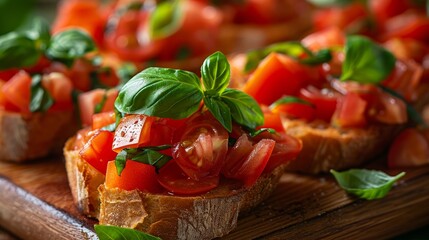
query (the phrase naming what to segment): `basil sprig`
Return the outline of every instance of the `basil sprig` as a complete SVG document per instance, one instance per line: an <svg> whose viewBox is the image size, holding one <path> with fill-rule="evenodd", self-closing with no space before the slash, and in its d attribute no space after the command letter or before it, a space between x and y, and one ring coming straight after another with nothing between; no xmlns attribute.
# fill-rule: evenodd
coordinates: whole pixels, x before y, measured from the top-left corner
<svg viewBox="0 0 429 240"><path fill-rule="evenodd" d="M32 77L31 88L31 96L30 105L29 107L31 112L44 112L48 110L54 103L54 101L52 97L49 93L42 85L42 76L40 75L35 75Z"/></svg>
<svg viewBox="0 0 429 240"><path fill-rule="evenodd" d="M284 96L273 103L268 107L271 109L272 109L278 106L285 104L291 104L295 103L307 105L311 106L315 107L314 106L312 103L305 100L301 98L293 96Z"/></svg>
<svg viewBox="0 0 429 240"><path fill-rule="evenodd" d="M332 58L332 56L329 49L323 49L317 52L313 52L304 46L299 42L293 41L273 44L265 48L260 50L256 50L252 51L247 54L247 59L244 70L245 72L249 72L255 69L262 60L272 52L281 53L290 56L298 61L303 64L310 65L315 65L324 63L329 62Z"/></svg>
<svg viewBox="0 0 429 240"><path fill-rule="evenodd" d="M347 171L339 172L332 170L331 171L338 183L345 191L358 197L369 200L384 198L390 190L395 182L400 178L405 175L405 171L393 177L390 176L381 171L362 169L352 169Z"/></svg>
<svg viewBox="0 0 429 240"><path fill-rule="evenodd" d="M345 47L345 59L342 68L342 74L340 80L344 81L349 80L355 81L361 83L368 83L375 84L379 83L387 78L394 68L395 66L396 59L393 54L381 46L377 44L368 38L355 35L357 36L348 36Z"/></svg>
<svg viewBox="0 0 429 240"><path fill-rule="evenodd" d="M83 57L86 54L94 50L95 50L95 44L90 36L86 33L80 30L76 29L71 29L59 33L53 36L51 43L48 48L46 53L49 58L58 61L62 62L68 66L72 65L75 59Z"/></svg>
<svg viewBox="0 0 429 240"><path fill-rule="evenodd" d="M97 235L100 240L162 240L159 238L151 235L140 231L128 228L118 227L116 226L98 225L97 224L93 226Z"/></svg>
<svg viewBox="0 0 429 240"><path fill-rule="evenodd" d="M251 97L245 93L238 90L226 88L229 83L230 73L230 66L225 56L221 52L216 52L205 60L201 69L202 83L196 74L188 71L154 67L144 70L135 76L123 86L115 102L115 106L121 113L136 114L142 114L164 118L181 119L189 117L199 109L202 100L207 108L222 125L231 133L232 127L232 120L243 126L250 128L255 128L263 123L264 119L262 111L256 101Z"/></svg>
<svg viewBox="0 0 429 240"><path fill-rule="evenodd" d="M156 39L168 37L179 29L182 23L184 18L182 8L178 0L172 1L164 1L158 5L157 5L155 9L150 16L149 21L149 33L151 38Z"/></svg>
<svg viewBox="0 0 429 240"><path fill-rule="evenodd" d="M150 147L138 148L127 148L122 150L118 154L115 160L115 163L117 170L118 175L120 176L126 164L126 161L129 160L135 161L147 164L153 166L158 170L168 162L173 157L160 153L159 151L167 149L172 147L169 145L163 145L161 146Z"/></svg>

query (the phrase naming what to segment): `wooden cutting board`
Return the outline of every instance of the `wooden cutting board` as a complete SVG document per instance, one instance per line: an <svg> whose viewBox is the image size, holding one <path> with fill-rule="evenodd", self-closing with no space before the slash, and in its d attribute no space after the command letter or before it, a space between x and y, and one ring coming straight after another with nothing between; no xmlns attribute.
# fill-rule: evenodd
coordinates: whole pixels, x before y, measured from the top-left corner
<svg viewBox="0 0 429 240"><path fill-rule="evenodd" d="M370 201L359 200L346 194L337 185L330 175L316 177L296 174L285 174L282 178L280 184L272 196L251 213L245 216L240 216L237 228L224 239L252 239L256 238L271 239L362 239L375 238L380 239L392 237L425 225L429 224L429 167L405 170L407 174L395 186L385 199ZM11 232L24 239L97 239L92 227L97 221L82 216L74 205L68 185L62 157L58 157L27 164L0 163L0 225ZM391 171L391 175L399 172Z"/></svg>

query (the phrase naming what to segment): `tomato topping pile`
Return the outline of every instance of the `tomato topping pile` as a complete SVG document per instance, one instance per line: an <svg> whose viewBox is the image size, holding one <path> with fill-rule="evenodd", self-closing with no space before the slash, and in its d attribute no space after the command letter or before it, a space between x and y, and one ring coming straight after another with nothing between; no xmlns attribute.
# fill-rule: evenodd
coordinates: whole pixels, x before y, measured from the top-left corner
<svg viewBox="0 0 429 240"><path fill-rule="evenodd" d="M246 187L251 187L264 172L268 173L277 167L296 158L302 147L301 141L286 135L281 131L275 134L264 132L253 138L238 126L234 127L233 133L229 134L209 112L197 113L189 118L181 120L175 120L150 117L143 115L127 115L122 118L114 132L97 129L114 123L114 116L113 112L95 114L93 124L96 128L83 130L76 136L75 149L81 147L80 156L98 171L106 175L106 186L110 188L117 187L126 190L138 189L145 192L157 193L165 191L180 195L193 195L205 193L217 187L221 178L237 179ZM144 149L168 144L170 148L158 151L172 159L159 169L146 163L139 162L138 157L127 159L125 166L119 176L115 160L121 153L130 149ZM231 140L235 141L234 145L229 145Z"/></svg>

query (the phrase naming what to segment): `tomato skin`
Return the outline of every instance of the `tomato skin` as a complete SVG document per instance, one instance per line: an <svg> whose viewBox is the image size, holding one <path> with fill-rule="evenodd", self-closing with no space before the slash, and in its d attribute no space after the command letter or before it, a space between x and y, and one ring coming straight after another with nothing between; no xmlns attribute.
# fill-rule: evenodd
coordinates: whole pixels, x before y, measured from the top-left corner
<svg viewBox="0 0 429 240"><path fill-rule="evenodd" d="M115 131L113 145L112 149L117 152L119 152L125 148L135 148L146 145L150 143L151 127L154 120L154 117L136 114L137 115L128 115L122 118L117 127Z"/></svg>
<svg viewBox="0 0 429 240"><path fill-rule="evenodd" d="M249 187L253 185L257 180L262 173L268 161L275 146L275 141L270 139L263 139L261 140L253 146L251 146L250 152L246 153L243 149L248 150L250 146L246 143L247 139L240 137L237 141L233 148L229 153L230 157L229 158L228 163L223 169L223 173L225 177L230 178L237 179L243 182L244 186ZM238 150L241 153L237 153Z"/></svg>
<svg viewBox="0 0 429 240"><path fill-rule="evenodd" d="M29 107L31 94L31 82L32 80L30 75L25 71L21 70L2 86L1 91L7 102L17 108L19 112L26 114L30 113Z"/></svg>
<svg viewBox="0 0 429 240"><path fill-rule="evenodd" d="M69 78L61 73L57 73L53 72L55 73L44 74L42 78L42 86L49 92L51 96L54 100L54 103L49 110L59 110L63 111L66 110L70 110L73 108L72 97L73 85Z"/></svg>
<svg viewBox="0 0 429 240"><path fill-rule="evenodd" d="M338 103L337 108L333 116L332 121L333 125L344 127L362 127L366 126L367 122L365 115L366 108L368 103L358 94L353 92L348 92L344 97L340 99Z"/></svg>
<svg viewBox="0 0 429 240"><path fill-rule="evenodd" d="M368 7L373 16L376 20L377 24L381 26L382 27L388 19L392 17L402 13L408 9L409 9L410 5L409 0L370 0L368 3Z"/></svg>
<svg viewBox="0 0 429 240"><path fill-rule="evenodd" d="M269 105L284 95L296 95L299 91L299 89L307 85L310 80L315 78L312 75L315 71L308 67L301 64L289 57L278 53L271 53L262 61L244 86L242 90L253 97L254 97L257 102L261 104Z"/></svg>
<svg viewBox="0 0 429 240"><path fill-rule="evenodd" d="M215 188L219 185L219 176L210 176L195 180L187 176L177 164L173 159L159 170L158 179L159 184L172 193L182 195L195 195L205 193Z"/></svg>
<svg viewBox="0 0 429 240"><path fill-rule="evenodd" d="M228 133L223 127L210 113L207 112L201 115L198 115L189 121L180 134L180 140L174 145L172 154L180 168L192 179L197 180L207 176L218 176L223 163L228 149Z"/></svg>
<svg viewBox="0 0 429 240"><path fill-rule="evenodd" d="M268 109L269 110L267 110L263 112L264 116L264 124L259 128L271 128L277 131L278 132L283 132L284 130L281 118L278 112L275 112Z"/></svg>
<svg viewBox="0 0 429 240"><path fill-rule="evenodd" d="M116 152L112 151L111 147L113 142L113 133L108 131L98 130L94 134L84 146L79 153L82 158L101 173L106 174L107 164L110 161L115 159L117 154Z"/></svg>
<svg viewBox="0 0 429 240"><path fill-rule="evenodd" d="M302 149L303 145L301 140L285 134L281 134L275 139L276 141L275 146L264 170L264 172L269 173L279 166L293 160L298 156Z"/></svg>
<svg viewBox="0 0 429 240"><path fill-rule="evenodd" d="M427 138L429 130L420 131L414 128L409 128L404 130L396 137L394 141L390 147L388 154L388 167L391 168L412 167L417 166L424 165L429 163L429 139Z"/></svg>
<svg viewBox="0 0 429 240"><path fill-rule="evenodd" d="M157 175L154 167L150 165L130 160L127 160L124 168L120 176L118 176L117 169L114 161L109 161L107 168L105 184L106 188L117 188L130 191L137 189L143 192L155 193L159 193L163 191L163 188L159 184L157 180Z"/></svg>
<svg viewBox="0 0 429 240"><path fill-rule="evenodd" d="M346 31L350 31L353 33L360 33L365 31L368 29L364 29L365 25L364 24L368 16L365 6L359 3L355 3L342 7L332 7L324 9L317 11L314 15L313 20L316 30L322 30L333 26L337 27L341 29L346 29Z"/></svg>
<svg viewBox="0 0 429 240"><path fill-rule="evenodd" d="M116 117L114 111L110 111L108 112L104 112L92 115L92 128L93 130L100 129L103 127L107 126L116 122Z"/></svg>
<svg viewBox="0 0 429 240"><path fill-rule="evenodd" d="M96 105L101 103L102 99L106 96L106 101L101 110L103 112L113 111L114 106L114 102L118 94L118 89L111 89L107 90L103 89L95 89L90 91L82 93L78 96L78 100L81 120L84 126L92 126L92 117L94 113L95 107Z"/></svg>
<svg viewBox="0 0 429 240"><path fill-rule="evenodd" d="M416 12L411 11L407 11L388 20L385 25L385 29L384 33L380 35L379 39L383 42L393 38L408 38L417 40L425 42L429 41L429 37L427 33L429 30L429 18L424 14Z"/></svg>
<svg viewBox="0 0 429 240"><path fill-rule="evenodd" d="M322 49L335 47L340 46L344 46L345 42L346 39L345 34L340 28L336 27L332 27L321 30L320 30L310 34L304 38L301 41L303 45L310 49L314 51L318 51Z"/></svg>
<svg viewBox="0 0 429 240"><path fill-rule="evenodd" d="M272 109L273 113L276 113L283 114L289 118L294 118L301 119L307 121L311 121L315 119L316 113L315 106L303 103L290 103L286 104L281 104L277 106Z"/></svg>
<svg viewBox="0 0 429 240"><path fill-rule="evenodd" d="M321 90L310 86L300 90L300 97L307 101L311 102L315 107L315 118L320 119L326 122L331 122L332 117L336 109L338 99L341 95L337 93L330 91L326 90Z"/></svg>

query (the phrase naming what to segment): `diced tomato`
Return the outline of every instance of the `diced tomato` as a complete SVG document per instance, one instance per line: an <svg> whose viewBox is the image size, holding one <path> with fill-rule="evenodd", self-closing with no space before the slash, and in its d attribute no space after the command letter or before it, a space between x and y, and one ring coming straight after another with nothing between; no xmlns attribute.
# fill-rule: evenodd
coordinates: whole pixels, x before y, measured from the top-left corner
<svg viewBox="0 0 429 240"><path fill-rule="evenodd" d="M115 135L113 143L113 150L118 152L125 148L135 148L146 145L150 143L151 129L152 124L155 119L156 118L138 114L136 115L128 115L122 118L117 127L115 131Z"/></svg>
<svg viewBox="0 0 429 240"><path fill-rule="evenodd" d="M293 160L298 156L302 149L303 145L301 140L285 134L280 134L274 139L276 142L275 146L266 166L265 167L264 172L272 172L276 168L281 165Z"/></svg>
<svg viewBox="0 0 429 240"><path fill-rule="evenodd" d="M271 53L262 61L244 86L243 91L254 97L257 102L261 104L269 105L284 95L296 95L299 91L299 89L305 86L315 78L314 75L319 73L310 68L299 63L288 56L276 53Z"/></svg>
<svg viewBox="0 0 429 240"><path fill-rule="evenodd" d="M101 113L102 112L114 111L114 102L118 94L118 89L111 89L107 90L103 89L94 89L94 90L80 94L78 97L78 101L79 105L81 121L84 126L88 126L92 125L92 115L94 114L95 108L97 105L102 103L103 98L106 98L105 102L101 109Z"/></svg>
<svg viewBox="0 0 429 240"><path fill-rule="evenodd" d="M335 112L332 119L332 123L336 126L345 127L362 127L366 125L367 121L365 115L366 108L368 103L358 94L353 92L348 92L344 97L340 98Z"/></svg>
<svg viewBox="0 0 429 240"><path fill-rule="evenodd" d="M272 109L273 113L283 114L287 117L290 118L294 118L301 119L307 121L311 121L315 118L316 114L316 111L315 106L309 104L301 103L289 103L285 104L280 104L276 106Z"/></svg>
<svg viewBox="0 0 429 240"><path fill-rule="evenodd" d="M368 26L367 25L368 14L365 8L365 6L360 3L354 3L346 6L336 7L331 7L319 10L314 15L313 19L316 30L322 30L333 26L337 27L346 31L350 33L362 33L366 31Z"/></svg>
<svg viewBox="0 0 429 240"><path fill-rule="evenodd" d="M29 108L31 93L31 82L32 80L30 75L26 71L21 70L16 74L8 81L3 85L1 91L8 103L9 103L18 109L22 113L30 113Z"/></svg>
<svg viewBox="0 0 429 240"><path fill-rule="evenodd" d="M103 84L109 87L114 87L118 85L120 81L120 80L118 76L114 70L110 67L106 67L99 69L97 72L97 76L101 84Z"/></svg>
<svg viewBox="0 0 429 240"><path fill-rule="evenodd" d="M423 69L421 65L417 64L414 60L408 59L397 59L394 69L390 75L386 80L382 82L383 85L388 87L394 90L398 93L402 95L406 100L412 101L416 100L418 91L417 90L423 73Z"/></svg>
<svg viewBox="0 0 429 240"><path fill-rule="evenodd" d="M323 89L321 90L310 86L300 90L300 97L308 101L314 105L316 113L315 114L317 119L323 120L327 122L331 122L331 119L335 111L337 105L337 101L340 96L340 94L327 89Z"/></svg>
<svg viewBox="0 0 429 240"><path fill-rule="evenodd" d="M234 146L229 152L227 158L224 168L222 169L222 173L228 178L238 179L243 182L246 187L250 187L254 184L262 173L268 161L275 146L275 141L270 139L263 139L259 141L259 142L252 146L249 142L246 135L242 135L237 141Z"/></svg>
<svg viewBox="0 0 429 240"><path fill-rule="evenodd" d="M376 113L373 117L379 122L389 124L405 124L408 120L407 108L405 102L387 93L381 92L375 96L376 102L371 103L371 105L375 105Z"/></svg>
<svg viewBox="0 0 429 240"><path fill-rule="evenodd" d="M339 46L344 46L346 37L344 31L337 27L331 27L312 33L301 40L302 44L308 48L314 51L317 51L322 49L338 47Z"/></svg>
<svg viewBox="0 0 429 240"><path fill-rule="evenodd" d="M185 126L180 135L180 141L176 143L173 149L173 157L181 169L192 179L197 180L209 176L217 176L219 173L224 161L228 148L228 133L218 121L207 112L203 114L192 118Z"/></svg>
<svg viewBox="0 0 429 240"><path fill-rule="evenodd" d="M73 83L73 86L77 89L85 92L90 90L91 88L91 72L94 71L94 67L90 61L85 59L77 59L72 66L72 67L69 71L69 75L70 79Z"/></svg>
<svg viewBox="0 0 429 240"><path fill-rule="evenodd" d="M116 122L116 117L114 111L110 111L108 112L104 112L96 114L93 115L92 120L92 128L93 130L100 129L103 127L107 126Z"/></svg>
<svg viewBox="0 0 429 240"><path fill-rule="evenodd" d="M368 3L368 7L373 16L376 20L377 25L379 25L383 27L386 21L390 18L397 15L402 13L408 9L410 8L410 1L408 0L370 0Z"/></svg>
<svg viewBox="0 0 429 240"><path fill-rule="evenodd" d="M427 46L422 42L414 39L392 38L383 44L384 48L385 47L394 54L396 58L402 59L406 61L405 59L412 59L416 61L418 63L422 63L426 55L429 54L429 46Z"/></svg>
<svg viewBox="0 0 429 240"><path fill-rule="evenodd" d="M389 168L411 167L423 165L429 163L429 139L425 136L429 137L428 130L420 131L414 128L408 128L400 133L395 139L389 150L388 157L388 164Z"/></svg>
<svg viewBox="0 0 429 240"><path fill-rule="evenodd" d="M100 1L96 0L69 0L67 1L63 1L60 7L56 18L53 24L52 31L54 34L64 30L68 28L75 27L81 28L86 31L94 38L99 42L100 42L103 29L103 15L100 6Z"/></svg>
<svg viewBox="0 0 429 240"><path fill-rule="evenodd" d="M281 118L278 112L274 112L268 109L269 110L264 111L264 124L259 128L271 128L279 132L283 132L284 130L282 123Z"/></svg>
<svg viewBox="0 0 429 240"><path fill-rule="evenodd" d="M96 132L97 131L91 131L91 129L89 128L83 128L76 133L75 139L73 145L73 150L81 150L84 146L89 140Z"/></svg>
<svg viewBox="0 0 429 240"><path fill-rule="evenodd" d="M6 70L1 70L0 73L0 80L5 81L9 80L11 78L20 71L17 69L8 69Z"/></svg>
<svg viewBox="0 0 429 240"><path fill-rule="evenodd" d="M116 166L114 161L109 161L107 168L105 184L106 188L117 188L130 191L137 189L144 192L154 193L158 193L162 192L162 188L159 184L157 180L157 175L154 167L150 165L130 160L127 160L120 177L118 174Z"/></svg>
<svg viewBox="0 0 429 240"><path fill-rule="evenodd" d="M215 188L219 185L219 176L211 176L199 179L200 180L194 180L187 176L177 164L173 159L159 170L158 179L159 184L170 192L175 194L186 195L195 195L205 193Z"/></svg>
<svg viewBox="0 0 429 240"><path fill-rule="evenodd" d="M80 152L79 151L80 156L92 166L100 172L106 175L106 170L108 161L115 160L117 153L112 150L113 137L113 133L106 131L101 130L94 133L94 134L84 146Z"/></svg>
<svg viewBox="0 0 429 240"><path fill-rule="evenodd" d="M385 41L392 38L409 38L421 41L429 41L429 34L426 33L429 31L429 18L424 14L412 11L408 11L389 19L386 23L385 27L385 31L380 37L380 41Z"/></svg>
<svg viewBox="0 0 429 240"><path fill-rule="evenodd" d="M73 87L72 83L69 78L61 73L51 73L43 75L42 81L42 86L49 92L51 96L54 100L54 104L50 110L69 110L73 108L72 101L72 93Z"/></svg>

